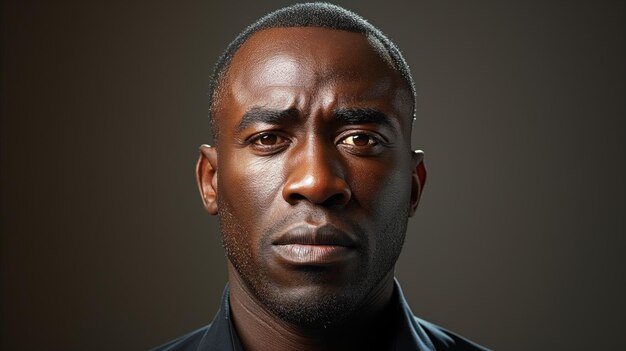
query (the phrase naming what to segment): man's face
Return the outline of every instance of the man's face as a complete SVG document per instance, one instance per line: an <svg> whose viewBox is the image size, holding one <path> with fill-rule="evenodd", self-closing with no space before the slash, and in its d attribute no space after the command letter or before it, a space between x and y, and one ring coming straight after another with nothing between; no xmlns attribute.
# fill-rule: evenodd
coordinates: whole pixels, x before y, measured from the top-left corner
<svg viewBox="0 0 626 351"><path fill-rule="evenodd" d="M390 279L404 239L407 220L415 208L418 194L414 171L419 159L410 150L410 134L412 111L411 94L406 84L384 56L361 34L321 28L275 28L257 32L236 52L221 88L217 102L215 119L219 133L210 167L215 172L204 184L215 192L216 201L209 201L209 212L218 212L225 249L235 276L264 307L285 320L303 325L320 325L340 321L363 306L372 290L385 279Z"/></svg>

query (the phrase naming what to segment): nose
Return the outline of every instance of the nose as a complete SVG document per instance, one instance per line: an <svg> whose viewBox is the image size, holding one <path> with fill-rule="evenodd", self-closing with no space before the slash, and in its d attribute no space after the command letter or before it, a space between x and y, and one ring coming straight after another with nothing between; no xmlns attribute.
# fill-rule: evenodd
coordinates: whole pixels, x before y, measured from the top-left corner
<svg viewBox="0 0 626 351"><path fill-rule="evenodd" d="M283 198L289 203L294 205L302 201L307 201L314 204L329 207L344 207L351 199L351 190L345 178L345 169L334 147L325 147L319 143L314 143L315 145L306 146L292 158L292 164L288 171L286 183L283 188Z"/></svg>

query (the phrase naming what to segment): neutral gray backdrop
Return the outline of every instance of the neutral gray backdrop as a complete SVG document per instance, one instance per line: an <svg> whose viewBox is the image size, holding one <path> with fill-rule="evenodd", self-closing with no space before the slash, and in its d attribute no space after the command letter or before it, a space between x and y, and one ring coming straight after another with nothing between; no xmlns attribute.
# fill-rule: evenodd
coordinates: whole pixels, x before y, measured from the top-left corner
<svg viewBox="0 0 626 351"><path fill-rule="evenodd" d="M625 350L625 171L625 49L624 1L393 1L376 2L338 1L382 28L403 50L416 80L420 103L413 145L426 151L429 179L418 214L411 220L408 238L396 272L416 314L498 350ZM194 169L198 145L209 140L206 100L209 73L221 49L248 23L288 1L108 1L3 1L1 39L1 249L1 350L145 350L210 322L227 276L215 219L204 214L195 186Z"/></svg>

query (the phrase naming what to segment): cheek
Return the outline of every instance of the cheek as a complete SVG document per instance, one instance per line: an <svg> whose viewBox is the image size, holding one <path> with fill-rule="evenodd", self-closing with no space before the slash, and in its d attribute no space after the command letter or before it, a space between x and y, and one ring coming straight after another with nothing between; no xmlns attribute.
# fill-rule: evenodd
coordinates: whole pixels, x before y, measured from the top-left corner
<svg viewBox="0 0 626 351"><path fill-rule="evenodd" d="M281 171L282 167L279 161L270 158L248 157L233 152L227 163L219 165L218 188L218 194L222 202L226 202L233 213L237 218L250 219L249 222L255 223L255 226L259 224L259 220L254 218L263 218L280 192L283 176Z"/></svg>
<svg viewBox="0 0 626 351"><path fill-rule="evenodd" d="M253 160L234 153L227 156L219 155L228 162L223 162L218 165L218 206L220 223L223 242L227 255L239 272L247 271L246 276L251 277L255 275L250 269L258 264L259 257L264 255L259 250L264 246L260 243L264 240L264 228L269 217L268 213L275 198L281 182L280 168L270 164L257 158Z"/></svg>
<svg viewBox="0 0 626 351"><path fill-rule="evenodd" d="M398 167L398 163L402 164L402 160L397 157L384 158L373 160L367 160L367 162L355 162L349 166L350 171L349 178L354 200L362 207L366 208L368 213L373 216L379 215L388 216L390 211L407 211L407 216L410 206L411 182L411 170L407 167Z"/></svg>

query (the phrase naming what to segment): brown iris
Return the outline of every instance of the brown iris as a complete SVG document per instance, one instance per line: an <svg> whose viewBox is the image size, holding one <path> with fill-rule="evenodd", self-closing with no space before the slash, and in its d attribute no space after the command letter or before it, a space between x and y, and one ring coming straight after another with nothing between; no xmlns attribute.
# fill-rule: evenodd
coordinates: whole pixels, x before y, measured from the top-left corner
<svg viewBox="0 0 626 351"><path fill-rule="evenodd" d="M256 141L257 144L268 146L275 145L279 142L279 138L277 135L273 134L267 134L260 136Z"/></svg>
<svg viewBox="0 0 626 351"><path fill-rule="evenodd" d="M356 135L351 137L352 139L353 144L359 146L364 146L368 145L370 141L370 137L366 135Z"/></svg>
<svg viewBox="0 0 626 351"><path fill-rule="evenodd" d="M341 143L356 146L368 146L377 144L376 140L372 137L368 135L364 134L357 134L346 137Z"/></svg>

